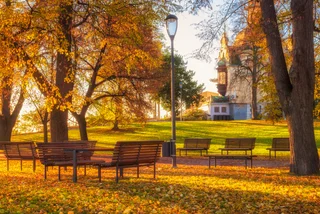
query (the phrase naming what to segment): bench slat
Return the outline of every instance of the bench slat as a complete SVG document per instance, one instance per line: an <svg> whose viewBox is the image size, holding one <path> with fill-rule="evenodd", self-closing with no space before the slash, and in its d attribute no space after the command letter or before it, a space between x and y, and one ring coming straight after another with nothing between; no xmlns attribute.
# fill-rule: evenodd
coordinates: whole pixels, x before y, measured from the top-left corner
<svg viewBox="0 0 320 214"><path fill-rule="evenodd" d="M255 144L256 138L226 138L225 143L225 147L223 148L218 148L221 150L221 154L223 154L223 151L243 151L248 152L246 151L251 151L251 155L252 155L252 151L255 147Z"/></svg>
<svg viewBox="0 0 320 214"><path fill-rule="evenodd" d="M183 148L178 148L179 154L181 157L181 151L185 151L187 156L187 151L190 150L196 151L196 150L200 151L201 156L202 154L203 149L207 153L210 147L211 139L212 138L187 138L184 140L184 144Z"/></svg>

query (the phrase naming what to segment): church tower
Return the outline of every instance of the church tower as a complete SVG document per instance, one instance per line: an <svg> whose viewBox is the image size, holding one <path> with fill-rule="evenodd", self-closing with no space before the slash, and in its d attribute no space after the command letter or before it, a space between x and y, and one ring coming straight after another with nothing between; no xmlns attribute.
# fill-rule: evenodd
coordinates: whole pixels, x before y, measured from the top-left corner
<svg viewBox="0 0 320 214"><path fill-rule="evenodd" d="M221 48L219 54L217 71L218 73L218 77L217 88L220 95L225 96L227 91L228 79L228 74L227 67L229 59L228 39L226 32L227 31L225 31L221 40Z"/></svg>

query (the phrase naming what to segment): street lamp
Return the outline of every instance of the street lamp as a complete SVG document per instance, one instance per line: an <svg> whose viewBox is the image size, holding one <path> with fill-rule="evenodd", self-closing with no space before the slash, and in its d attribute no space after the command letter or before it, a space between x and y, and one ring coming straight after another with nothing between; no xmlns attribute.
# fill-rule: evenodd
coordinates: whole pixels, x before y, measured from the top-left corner
<svg viewBox="0 0 320 214"><path fill-rule="evenodd" d="M183 104L182 97L182 90L183 84L181 81L179 84L181 94L180 92L180 121L182 121L182 108Z"/></svg>
<svg viewBox="0 0 320 214"><path fill-rule="evenodd" d="M175 146L176 138L176 126L175 122L176 118L175 111L175 96L174 98L175 91L174 82L175 84L174 67L174 50L173 41L177 30L178 22L177 23L178 18L174 15L170 14L165 18L167 32L171 40L171 119L172 125L171 129L172 129L171 145L172 166L173 168L177 168L176 161L176 144Z"/></svg>

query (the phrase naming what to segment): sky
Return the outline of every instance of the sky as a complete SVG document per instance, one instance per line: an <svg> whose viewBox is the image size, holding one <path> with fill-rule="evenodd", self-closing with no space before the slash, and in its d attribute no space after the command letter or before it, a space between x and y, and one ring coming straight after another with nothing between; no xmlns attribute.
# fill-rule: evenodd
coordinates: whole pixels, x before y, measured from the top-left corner
<svg viewBox="0 0 320 214"><path fill-rule="evenodd" d="M186 12L179 14L175 14L178 18L178 27L176 35L174 39L174 50L176 54L182 55L185 62L187 62L187 70L193 70L195 73L194 80L196 80L199 84L203 83L205 87L205 91L209 91L216 92L217 90L216 85L209 80L215 78L217 77L216 65L219 49L216 50L211 57L211 62L207 62L203 60L198 60L189 56L193 52L197 49L200 48L203 42L195 35L200 32L192 25L198 23L206 18L206 14L201 12L197 15L192 15ZM170 47L170 39L167 34L166 29L164 30L166 41L167 46ZM215 47L220 47L220 41L215 41Z"/></svg>

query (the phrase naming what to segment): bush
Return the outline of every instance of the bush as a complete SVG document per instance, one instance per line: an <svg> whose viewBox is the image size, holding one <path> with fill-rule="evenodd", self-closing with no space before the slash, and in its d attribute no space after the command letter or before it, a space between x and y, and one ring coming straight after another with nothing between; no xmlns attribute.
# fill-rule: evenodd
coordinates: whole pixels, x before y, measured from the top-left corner
<svg viewBox="0 0 320 214"><path fill-rule="evenodd" d="M190 110L186 110L183 115L183 119L186 120L192 121L201 120L207 120L209 115L205 111L198 109L188 109Z"/></svg>

